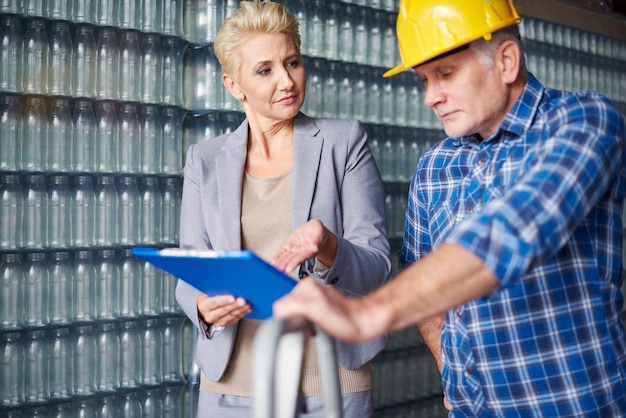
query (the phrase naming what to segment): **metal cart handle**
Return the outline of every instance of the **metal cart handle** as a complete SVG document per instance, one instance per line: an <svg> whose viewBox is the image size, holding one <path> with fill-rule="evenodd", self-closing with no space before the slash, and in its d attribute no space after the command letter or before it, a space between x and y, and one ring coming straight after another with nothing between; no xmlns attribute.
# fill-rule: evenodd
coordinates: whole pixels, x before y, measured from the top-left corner
<svg viewBox="0 0 626 418"><path fill-rule="evenodd" d="M297 416L298 401L305 347L309 336L315 331L315 337L325 409L325 417L330 418L342 418L341 395L334 342L328 335L316 326L312 325L303 318L292 318L288 319L271 319L266 321L258 328L253 347L253 362L254 418L293 418Z"/></svg>

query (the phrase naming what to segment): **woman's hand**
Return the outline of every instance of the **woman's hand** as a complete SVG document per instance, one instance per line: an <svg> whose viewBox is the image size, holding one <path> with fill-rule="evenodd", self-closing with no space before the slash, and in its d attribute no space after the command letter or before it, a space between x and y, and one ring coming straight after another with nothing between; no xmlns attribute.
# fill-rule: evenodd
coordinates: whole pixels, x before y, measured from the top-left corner
<svg viewBox="0 0 626 418"><path fill-rule="evenodd" d="M227 327L234 324L251 311L251 306L244 298L236 298L232 295L214 296L210 296L203 294L197 299L197 307L199 316L205 323L217 326Z"/></svg>
<svg viewBox="0 0 626 418"><path fill-rule="evenodd" d="M287 273L291 272L303 262L315 256L321 262L328 267L332 267L335 260L337 248L337 237L325 227L321 221L317 219L312 219L302 226L293 231L287 239L283 246L271 261L271 264L278 269Z"/></svg>

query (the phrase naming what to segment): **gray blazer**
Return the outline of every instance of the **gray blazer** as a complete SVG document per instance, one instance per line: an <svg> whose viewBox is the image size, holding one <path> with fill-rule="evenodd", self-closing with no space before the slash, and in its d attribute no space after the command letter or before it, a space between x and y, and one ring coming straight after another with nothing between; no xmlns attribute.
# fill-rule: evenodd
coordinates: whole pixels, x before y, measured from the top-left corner
<svg viewBox="0 0 626 418"><path fill-rule="evenodd" d="M320 219L326 227L338 235L338 247L335 265L318 281L335 287L347 295L365 295L389 280L391 270L390 253L386 224L384 187L372 154L367 144L367 136L361 123L355 120L313 119L300 113L296 118L294 133L293 228L297 228L311 219ZM180 246L186 248L214 249L218 250L241 249L241 194L247 149L248 124L246 120L234 131L189 147L185 163L180 231ZM208 339L199 321L196 304L201 292L182 281L177 282L176 299L186 314L199 330L195 360L209 379L216 381L220 379L229 361L238 325L230 326ZM336 343L338 362L347 369L356 369L372 359L386 345L386 337L362 344ZM314 259L300 265L300 277L313 274Z"/></svg>

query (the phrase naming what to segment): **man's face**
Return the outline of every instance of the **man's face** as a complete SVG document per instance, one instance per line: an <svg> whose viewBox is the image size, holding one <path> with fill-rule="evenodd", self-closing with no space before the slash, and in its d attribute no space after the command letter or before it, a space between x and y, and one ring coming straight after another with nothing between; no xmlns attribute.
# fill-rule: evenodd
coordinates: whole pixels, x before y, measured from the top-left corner
<svg viewBox="0 0 626 418"><path fill-rule="evenodd" d="M443 124L446 134L454 137L471 135L477 133L486 138L496 131L508 109L510 91L509 86L505 83L500 74L498 62L496 57L493 65L487 66L485 62L480 60L478 55L474 49L470 48L426 63L414 68L414 72L422 79L425 90L424 103L434 111Z"/></svg>

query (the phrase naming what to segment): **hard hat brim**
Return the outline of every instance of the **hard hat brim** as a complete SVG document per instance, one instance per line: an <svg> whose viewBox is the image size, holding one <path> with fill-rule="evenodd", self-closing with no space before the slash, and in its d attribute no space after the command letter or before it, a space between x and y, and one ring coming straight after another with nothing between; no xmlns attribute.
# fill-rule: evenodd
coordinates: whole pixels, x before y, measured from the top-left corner
<svg viewBox="0 0 626 418"><path fill-rule="evenodd" d="M408 69L403 65L399 65L385 72L382 76L384 78L386 78L397 75L403 72Z"/></svg>

